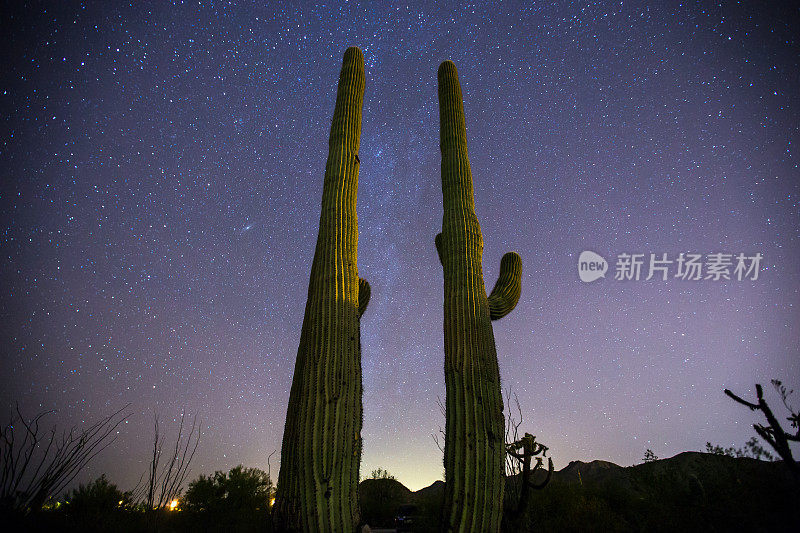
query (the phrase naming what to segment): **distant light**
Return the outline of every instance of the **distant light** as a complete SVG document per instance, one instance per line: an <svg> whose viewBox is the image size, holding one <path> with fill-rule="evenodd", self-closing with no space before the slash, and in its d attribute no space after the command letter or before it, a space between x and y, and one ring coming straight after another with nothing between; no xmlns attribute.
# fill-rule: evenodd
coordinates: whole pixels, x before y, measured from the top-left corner
<svg viewBox="0 0 800 533"><path fill-rule="evenodd" d="M273 498L270 498L270 505L271 507L274 506L275 501L275 497L271 497Z"/></svg>
<svg viewBox="0 0 800 533"><path fill-rule="evenodd" d="M176 498L169 503L169 510L172 511L176 510L179 504L179 502Z"/></svg>

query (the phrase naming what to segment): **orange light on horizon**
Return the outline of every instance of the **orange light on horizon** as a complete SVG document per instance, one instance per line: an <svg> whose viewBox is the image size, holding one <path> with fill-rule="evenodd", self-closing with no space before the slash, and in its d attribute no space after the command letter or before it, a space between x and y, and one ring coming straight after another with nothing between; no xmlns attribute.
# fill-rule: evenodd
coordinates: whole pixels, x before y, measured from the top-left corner
<svg viewBox="0 0 800 533"><path fill-rule="evenodd" d="M179 502L176 498L169 503L169 510L171 511L175 511L177 508L179 504Z"/></svg>

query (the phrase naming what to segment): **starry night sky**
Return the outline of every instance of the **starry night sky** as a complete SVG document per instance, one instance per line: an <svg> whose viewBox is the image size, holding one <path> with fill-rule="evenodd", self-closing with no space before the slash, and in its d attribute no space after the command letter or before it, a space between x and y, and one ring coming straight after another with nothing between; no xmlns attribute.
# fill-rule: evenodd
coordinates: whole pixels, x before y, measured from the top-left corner
<svg viewBox="0 0 800 533"><path fill-rule="evenodd" d="M800 225L798 9L757 3L695 3L446 4L276 3L271 7L232 6L222 2L49 2L16 4L3 12L1 112L0 401L6 419L15 401L26 415L53 408L60 428L84 424L132 403L116 442L90 465L81 480L107 472L112 482L130 489L147 467L154 411L173 432L182 410L203 420L203 433L190 478L241 463L266 469L268 453L279 450L317 232L328 136L343 53L352 44L364 50L366 71L359 194L359 271L372 285L372 299L362 322L364 413L362 474L383 466L414 490L442 476L441 454L431 437L445 424L436 400L444 397L442 318L443 279L433 242L442 218L436 69L447 58L459 66L478 216L484 236L484 277L492 288L503 252L517 250L523 258L522 296L516 310L494 325L503 386L520 397L526 429L550 447L558 469L572 460L606 459L625 466L640 462L647 447L663 458L712 444L742 446L752 435L756 415L723 395L726 387L751 400L755 385L777 377L800 390ZM764 258L756 281L614 280L616 255L634 253L761 253ZM577 278L577 257L584 249L597 252L611 262L607 278L588 284Z"/></svg>

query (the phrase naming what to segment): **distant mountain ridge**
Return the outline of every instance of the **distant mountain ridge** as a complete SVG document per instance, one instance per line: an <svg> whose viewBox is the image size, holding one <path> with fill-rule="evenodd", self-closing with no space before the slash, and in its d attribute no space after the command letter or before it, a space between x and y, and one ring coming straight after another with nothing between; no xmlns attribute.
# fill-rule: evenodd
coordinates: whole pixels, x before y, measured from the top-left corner
<svg viewBox="0 0 800 533"><path fill-rule="evenodd" d="M554 472L550 483L545 489L534 492L526 517L527 528L539 531L745 531L800 531L800 486L783 462L768 462L747 458L735 458L699 452L683 452L671 458L625 467L603 460L587 462L573 461L560 470ZM414 504L420 509L419 531L435 531L445 485L440 480L413 493L396 480L365 480L360 487L362 514L371 526L390 527L394 512L401 504ZM375 503L375 492L383 485L382 515L368 510Z"/></svg>
<svg viewBox="0 0 800 533"><path fill-rule="evenodd" d="M588 463L576 460L571 462L565 467L553 474L554 478L566 481L578 480L579 474L582 478L595 476L600 472L604 472L608 470L619 469L624 468L612 462L601 460L595 460Z"/></svg>

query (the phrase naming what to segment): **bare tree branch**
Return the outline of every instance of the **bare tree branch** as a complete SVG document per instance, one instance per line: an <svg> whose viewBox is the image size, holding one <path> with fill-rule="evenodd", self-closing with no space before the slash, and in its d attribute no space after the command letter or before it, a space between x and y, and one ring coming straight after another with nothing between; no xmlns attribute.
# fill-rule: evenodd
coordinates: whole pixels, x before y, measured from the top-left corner
<svg viewBox="0 0 800 533"><path fill-rule="evenodd" d="M759 409L759 405L751 403L741 398L728 389L725 389L723 392L737 402L742 404L754 411Z"/></svg>
<svg viewBox="0 0 800 533"><path fill-rule="evenodd" d="M129 404L81 431L72 427L69 432L63 431L59 437L54 425L47 435L42 433L40 421L53 411L41 412L29 420L25 419L17 405L10 421L0 433L0 457L3 461L0 492L0 507L7 511L26 514L39 511L47 501L65 489L93 458L114 442L116 429L127 417ZM23 434L20 440L16 435L20 430Z"/></svg>
<svg viewBox="0 0 800 533"><path fill-rule="evenodd" d="M769 425L754 424L754 428L758 435L766 441L778 454L784 461L795 476L800 477L800 467L793 457L789 441L800 441L800 428L795 436L784 430L763 396L763 390L760 384L756 384L757 403L752 403L744 400L725 388L725 394L754 411L759 410L763 413ZM791 422L793 427L800 425L800 413L794 412L788 402L788 397L793 391L788 391L779 380L772 380L773 385L781 396L784 405L790 412L791 416L786 419Z"/></svg>
<svg viewBox="0 0 800 533"><path fill-rule="evenodd" d="M141 502L143 496L138 489L139 483L135 492L136 500L149 511L163 508L180 495L191 463L199 445L200 435L200 426L195 415L188 433L184 434L185 430L185 410L181 415L178 431L171 453L162 465L163 446L166 437L160 433L158 415L154 415L154 431L153 448L145 485L146 495Z"/></svg>

